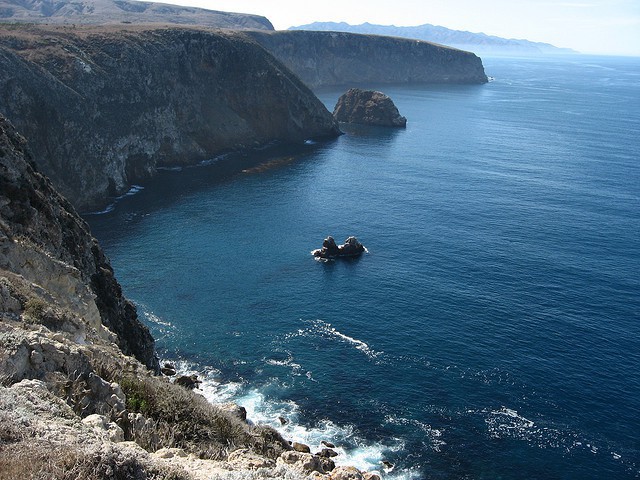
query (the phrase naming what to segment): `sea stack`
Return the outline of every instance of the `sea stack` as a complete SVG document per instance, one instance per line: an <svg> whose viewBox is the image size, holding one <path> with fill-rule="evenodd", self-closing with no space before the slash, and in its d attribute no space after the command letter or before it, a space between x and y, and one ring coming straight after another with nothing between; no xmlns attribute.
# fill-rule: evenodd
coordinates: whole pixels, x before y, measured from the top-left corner
<svg viewBox="0 0 640 480"><path fill-rule="evenodd" d="M334 110L333 115L336 120L340 122L379 126L396 127L405 128L407 121L405 117L401 116L397 108L390 97L379 91L367 90L363 90L356 88L351 88L339 98Z"/></svg>

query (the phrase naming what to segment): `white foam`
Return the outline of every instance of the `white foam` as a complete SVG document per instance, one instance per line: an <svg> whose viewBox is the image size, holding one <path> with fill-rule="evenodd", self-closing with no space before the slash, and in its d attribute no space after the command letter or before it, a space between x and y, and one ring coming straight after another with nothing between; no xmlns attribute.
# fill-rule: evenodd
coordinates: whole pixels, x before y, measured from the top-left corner
<svg viewBox="0 0 640 480"><path fill-rule="evenodd" d="M173 166L171 167L156 167L156 170L162 171L166 171L179 172L183 170L183 167L177 166Z"/></svg>
<svg viewBox="0 0 640 480"><path fill-rule="evenodd" d="M139 185L132 185L129 190L123 195L119 197L116 199L120 199L125 197L134 195L138 193L144 189L145 188Z"/></svg>
<svg viewBox="0 0 640 480"><path fill-rule="evenodd" d="M212 368L204 369L191 362L180 360L174 363L179 376L196 374L202 382L196 391L213 403L234 402L246 409L248 419L255 424L269 425L277 430L288 440L308 445L314 453L326 448L321 441L329 441L336 445L334 449L339 455L333 459L336 464L353 466L363 471L381 471L387 453L401 451L405 444L399 439L391 439L385 443L377 442L369 443L356 435L353 425L339 425L325 418L314 425L305 426L298 406L294 401L273 400L266 397L264 393L256 389L246 389L246 385L238 383L224 383L220 381L220 372ZM385 476L385 478L400 480L415 478L418 473L404 470ZM282 423L281 418L287 423Z"/></svg>
<svg viewBox="0 0 640 480"><path fill-rule="evenodd" d="M315 337L332 338L344 343L354 346L358 350L362 352L373 360L383 354L383 352L378 352L369 347L368 343L350 336L343 333L338 330L329 323L319 319L317 320L311 321L311 325L307 328L299 329L295 332L288 334L285 339L296 337Z"/></svg>
<svg viewBox="0 0 640 480"><path fill-rule="evenodd" d="M428 424L415 419L401 417L393 415L387 415L384 420L388 423L396 425L409 425L423 431L425 434L425 440L424 445L437 452L441 452L441 447L445 446L446 442L442 439L443 431L432 427Z"/></svg>
<svg viewBox="0 0 640 480"><path fill-rule="evenodd" d="M99 211L89 212L84 213L83 215L100 215L104 214L109 213L114 210L115 206L115 202L110 204L104 209Z"/></svg>
<svg viewBox="0 0 640 480"><path fill-rule="evenodd" d="M144 187L139 185L132 185L129 190L125 193L115 198L114 201L102 210L100 211L88 212L83 215L100 215L112 212L115 208L118 202L123 199L127 197L132 196L138 193L144 189Z"/></svg>

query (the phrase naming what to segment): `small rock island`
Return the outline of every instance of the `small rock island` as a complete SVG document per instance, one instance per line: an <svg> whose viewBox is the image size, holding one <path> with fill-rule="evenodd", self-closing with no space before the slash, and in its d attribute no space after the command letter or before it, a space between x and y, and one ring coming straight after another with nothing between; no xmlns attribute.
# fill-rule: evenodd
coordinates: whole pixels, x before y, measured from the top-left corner
<svg viewBox="0 0 640 480"><path fill-rule="evenodd" d="M332 236L328 236L323 242L322 248L314 250L311 252L313 256L322 259L331 259L349 257L357 257L366 251L366 248L353 236L348 237L343 245L337 245Z"/></svg>
<svg viewBox="0 0 640 480"><path fill-rule="evenodd" d="M334 110L333 115L336 120L340 122L361 124L368 125L406 128L407 119L400 115L399 111L393 102L390 97L379 91L367 90L363 90L356 88L351 88L339 98Z"/></svg>

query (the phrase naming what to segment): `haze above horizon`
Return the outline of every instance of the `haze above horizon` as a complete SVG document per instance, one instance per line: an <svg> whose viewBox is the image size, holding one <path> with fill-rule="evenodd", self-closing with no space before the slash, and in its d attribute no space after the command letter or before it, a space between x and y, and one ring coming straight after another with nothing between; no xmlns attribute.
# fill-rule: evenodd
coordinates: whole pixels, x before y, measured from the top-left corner
<svg viewBox="0 0 640 480"><path fill-rule="evenodd" d="M367 22L382 25L413 26L425 24L437 25L453 29L487 34L505 38L524 39L531 41L549 43L555 46L574 49L582 53L640 56L640 0L489 0L482 2L471 0L398 0L391 2L380 0L371 0L363 6L363 2L331 0L315 3L312 8L298 0L276 0L269 2L254 0L156 0L161 2L223 11L258 14L267 17L278 30L316 22L345 22L355 25Z"/></svg>

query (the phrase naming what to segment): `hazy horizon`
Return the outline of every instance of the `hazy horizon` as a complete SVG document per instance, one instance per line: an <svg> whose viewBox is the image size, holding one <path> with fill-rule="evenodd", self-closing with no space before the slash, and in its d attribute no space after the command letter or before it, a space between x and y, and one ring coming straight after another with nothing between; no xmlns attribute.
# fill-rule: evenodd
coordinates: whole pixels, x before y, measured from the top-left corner
<svg viewBox="0 0 640 480"><path fill-rule="evenodd" d="M267 17L277 30L318 22L345 22L355 26L364 23L400 26L436 25L451 29L485 34L504 38L546 43L562 48L569 48L585 54L640 56L640 3L636 0L568 0L557 2L546 0L492 0L480 3L472 0L433 0L427 3L416 0L401 0L391 3L379 0L371 0L365 7L359 2L327 0L322 4L309 8L295 0L280 0L268 3L255 0L163 0L167 3L224 11L255 14Z"/></svg>

